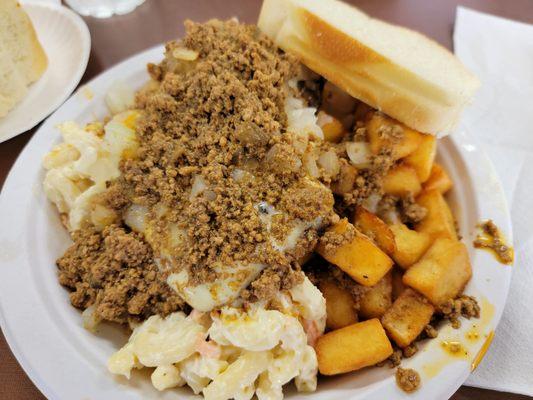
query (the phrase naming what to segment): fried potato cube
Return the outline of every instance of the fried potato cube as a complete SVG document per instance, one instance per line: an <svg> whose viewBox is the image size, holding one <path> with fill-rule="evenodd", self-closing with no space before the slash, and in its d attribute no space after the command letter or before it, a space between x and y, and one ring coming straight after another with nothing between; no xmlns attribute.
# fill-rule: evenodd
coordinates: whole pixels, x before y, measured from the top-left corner
<svg viewBox="0 0 533 400"><path fill-rule="evenodd" d="M396 249L394 235L388 225L378 217L361 206L357 206L354 218L354 222L361 231L363 233L373 239L380 249L389 255L393 254Z"/></svg>
<svg viewBox="0 0 533 400"><path fill-rule="evenodd" d="M398 346L404 348L411 344L419 335L430 321L435 310L432 304L420 294L411 289L405 289L402 293L394 302L392 306L386 312L381 319L383 326L388 334Z"/></svg>
<svg viewBox="0 0 533 400"><path fill-rule="evenodd" d="M406 157L405 162L413 167L416 171L421 182L425 182L429 178L431 170L436 154L437 138L432 135L422 135L422 140L418 148Z"/></svg>
<svg viewBox="0 0 533 400"><path fill-rule="evenodd" d="M425 296L429 300L438 307L449 300L458 296L462 291L472 275L471 266L467 249L465 245L459 241L443 238L439 238L432 245L420 260L409 268L403 276L403 282Z"/></svg>
<svg viewBox="0 0 533 400"><path fill-rule="evenodd" d="M406 269L420 259L432 243L432 238L427 232L419 232L410 229L405 225L400 223L389 226L394 235L396 245L396 249L392 255L392 257L399 266Z"/></svg>
<svg viewBox="0 0 533 400"><path fill-rule="evenodd" d="M415 226L415 230L418 232L424 232L428 234L433 238L443 237L457 240L457 233L455 227L455 222L451 211L446 201L441 193L437 190L423 191L417 198L416 200L419 205L425 207L427 211L426 217Z"/></svg>
<svg viewBox="0 0 533 400"><path fill-rule="evenodd" d="M371 113L366 125L368 138L370 143L370 149L373 154L378 154L383 148L392 148L392 155L395 160L406 157L417 149L422 141L424 135L407 127L399 122L385 115L377 113ZM388 135L384 134L384 130L392 130L399 130L400 139L396 142Z"/></svg>
<svg viewBox="0 0 533 400"><path fill-rule="evenodd" d="M329 228L317 246L317 250L320 255L328 261L338 267L349 275L360 284L366 286L373 286L391 269L393 262L386 254L367 237L360 232L351 224L346 219L342 219L337 223ZM337 245L324 238L336 237L342 239L342 236L350 233L354 234L352 238L347 241L343 241Z"/></svg>
<svg viewBox="0 0 533 400"><path fill-rule="evenodd" d="M390 272L382 278L378 283L367 290L360 300L360 305L359 314L366 319L381 317L392 304L392 277Z"/></svg>
<svg viewBox="0 0 533 400"><path fill-rule="evenodd" d="M319 283L319 288L326 300L326 306L327 316L326 325L330 330L339 329L357 322L358 320L358 316L355 307L354 297L346 289L342 288L333 282L328 280L324 280Z"/></svg>
<svg viewBox="0 0 533 400"><path fill-rule="evenodd" d="M407 287L405 285L402 280L403 278L403 272L404 271L399 268L395 268L391 271L392 291L392 300L395 301Z"/></svg>
<svg viewBox="0 0 533 400"><path fill-rule="evenodd" d="M345 132L342 123L336 118L328 114L323 111L320 111L317 116L317 123L321 128L324 136L324 140L329 142L333 142L337 143L341 140Z"/></svg>
<svg viewBox="0 0 533 400"><path fill-rule="evenodd" d="M404 164L400 164L388 171L388 172L383 179L383 189L386 194L401 196L405 196L411 193L415 196L419 194L422 188L416 170L411 166Z"/></svg>
<svg viewBox="0 0 533 400"><path fill-rule="evenodd" d="M392 346L378 318L365 321L357 323L328 333L318 338L315 348L317 356L319 371L324 375L333 375L357 370L369 366L374 365L388 358L393 352Z"/></svg>
<svg viewBox="0 0 533 400"><path fill-rule="evenodd" d="M428 179L424 184L423 189L427 191L432 190L436 190L443 194L450 190L453 186L453 182L443 167L439 163L434 163L431 170L430 175Z"/></svg>

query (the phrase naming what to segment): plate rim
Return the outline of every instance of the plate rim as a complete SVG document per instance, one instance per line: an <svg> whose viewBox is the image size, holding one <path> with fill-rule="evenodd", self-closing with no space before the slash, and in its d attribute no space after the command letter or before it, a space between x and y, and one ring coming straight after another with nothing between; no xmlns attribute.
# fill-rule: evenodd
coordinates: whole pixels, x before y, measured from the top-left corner
<svg viewBox="0 0 533 400"><path fill-rule="evenodd" d="M511 221L507 204L501 184L491 162L481 147L472 144L472 138L468 137L463 130L458 130L449 140L461 155L461 159L467 164L474 162L481 163L483 168L478 167L477 172L482 174L481 180L487 185L490 180L492 192L481 205L481 209L490 209L496 212L497 222L511 244L512 236ZM11 350L27 375L41 392L50 399L62 399L48 383L42 379L38 371L24 352L24 343L19 343L12 332L4 315L2 300L3 295L0 290L0 326ZM38 150L34 148L43 135L48 133L49 123L67 107L71 107L86 85L80 88L42 124L15 162L8 176L0 193L0 218L4 213L7 193L11 194L14 176L23 172L22 163L27 155ZM160 53L164 45L159 44L130 57L98 75L86 84L89 88L96 81L103 80L134 63L146 58L154 60L149 57ZM504 299L492 321L495 330L500 320L508 297L512 268L503 267L486 252L478 254L483 260L506 269L505 278L501 286L504 292ZM454 383L448 385L439 392L438 398L447 398L456 391L459 386L465 382L470 372L464 369L461 374L457 374ZM26 173L33 176L35 170L30 168ZM474 181L475 186L480 186L482 182ZM5 264L0 256L0 267ZM419 399L415 396L410 395L409 399ZM0 231L0 241L5 233ZM374 398L371 392L366 398ZM471 173L473 169L469 168L467 172ZM465 157L465 153L473 157ZM476 199L480 196L476 192ZM497 208L493 205L497 203ZM474 266L482 263L478 262Z"/></svg>

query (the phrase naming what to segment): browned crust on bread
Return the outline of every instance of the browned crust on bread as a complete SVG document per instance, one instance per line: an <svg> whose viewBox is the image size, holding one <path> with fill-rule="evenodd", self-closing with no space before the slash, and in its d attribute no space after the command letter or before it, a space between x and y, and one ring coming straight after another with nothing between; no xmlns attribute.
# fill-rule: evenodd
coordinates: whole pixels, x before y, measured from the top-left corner
<svg viewBox="0 0 533 400"><path fill-rule="evenodd" d="M310 43L313 43L315 51L320 55L334 63L339 64L366 63L384 62L388 61L382 56L360 42L344 33L330 24L306 10L300 10L302 19L308 35L311 39Z"/></svg>

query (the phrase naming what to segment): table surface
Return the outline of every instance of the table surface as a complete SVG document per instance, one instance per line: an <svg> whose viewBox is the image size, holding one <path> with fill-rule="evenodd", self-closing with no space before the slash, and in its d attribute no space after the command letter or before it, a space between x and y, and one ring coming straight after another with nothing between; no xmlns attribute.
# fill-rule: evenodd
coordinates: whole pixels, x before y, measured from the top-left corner
<svg viewBox="0 0 533 400"><path fill-rule="evenodd" d="M86 82L94 76L125 58L142 50L167 40L181 36L184 32L182 21L188 18L197 21L204 21L210 18L226 19L235 16L245 22L255 22L259 11L261 0L149 0L130 14L101 20L92 18L85 19L89 27L92 39L92 49L88 67L82 82ZM458 4L489 13L533 24L533 1L529 0L382 0L350 0L354 4L373 16L418 30L451 49L452 43L453 22L455 18L455 11ZM27 377L17 363L0 332L0 399L19 400L45 399ZM36 130L31 130L0 145L0 187L1 187L15 159ZM465 387L461 387L451 399L458 400L472 400L482 398L486 400L525 400L529 397Z"/></svg>

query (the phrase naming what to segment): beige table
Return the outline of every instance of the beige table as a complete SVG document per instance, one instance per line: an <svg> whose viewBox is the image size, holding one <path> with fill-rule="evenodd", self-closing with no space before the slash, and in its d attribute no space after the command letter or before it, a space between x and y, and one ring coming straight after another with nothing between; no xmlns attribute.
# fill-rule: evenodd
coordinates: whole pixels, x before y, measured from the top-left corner
<svg viewBox="0 0 533 400"><path fill-rule="evenodd" d="M183 20L187 18L198 21L204 21L210 18L228 18L236 16L242 21L254 23L258 14L261 0L148 0L145 4L130 14L103 20L87 18L92 38L92 51L88 68L82 81L86 81L123 59L146 48L183 34ZM355 4L374 16L419 30L436 40L448 48L452 47L452 34L456 5L461 4L482 11L533 24L533 0L350 0ZM0 333L0 400L30 400L44 398L33 385L18 365ZM0 186L2 185L15 159L34 132L30 131L0 145ZM453 400L510 400L529 399L527 397L463 387L454 395ZM65 370L65 380L69 373Z"/></svg>

